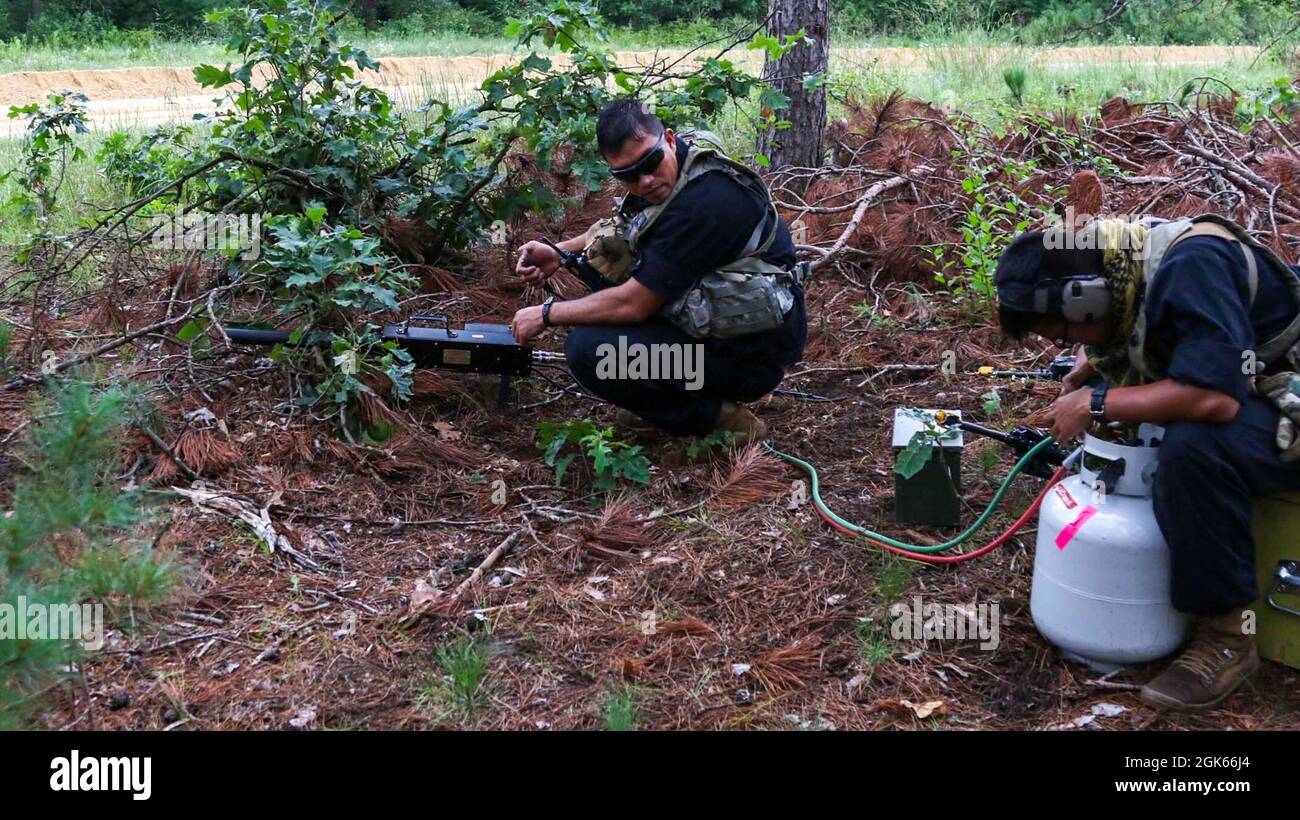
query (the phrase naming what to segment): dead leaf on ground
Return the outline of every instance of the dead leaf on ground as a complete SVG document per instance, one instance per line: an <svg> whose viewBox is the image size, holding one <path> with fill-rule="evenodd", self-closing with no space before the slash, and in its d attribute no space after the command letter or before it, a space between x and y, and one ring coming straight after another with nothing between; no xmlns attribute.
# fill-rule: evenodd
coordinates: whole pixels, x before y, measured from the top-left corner
<svg viewBox="0 0 1300 820"><path fill-rule="evenodd" d="M437 602L441 595L441 591L424 578L420 578L417 582L410 598L409 613L414 614Z"/></svg>
<svg viewBox="0 0 1300 820"><path fill-rule="evenodd" d="M317 712L315 706L309 705L299 710L295 717L291 718L288 722L291 727L297 729L305 729L316 720Z"/></svg>
<svg viewBox="0 0 1300 820"><path fill-rule="evenodd" d="M941 700L929 701L919 704L914 703L908 700L900 700L901 705L912 710L917 718L924 719L932 716L937 717L947 713L946 703Z"/></svg>
<svg viewBox="0 0 1300 820"><path fill-rule="evenodd" d="M455 429L454 425L449 422L443 421L437 421L433 423L438 439L444 441L459 441L462 437L462 433Z"/></svg>

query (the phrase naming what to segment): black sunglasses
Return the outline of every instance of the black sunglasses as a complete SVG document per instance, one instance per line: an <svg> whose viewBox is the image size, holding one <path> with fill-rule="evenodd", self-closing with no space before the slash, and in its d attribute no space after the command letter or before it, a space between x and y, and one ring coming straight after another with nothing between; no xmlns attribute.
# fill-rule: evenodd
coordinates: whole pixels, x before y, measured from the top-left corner
<svg viewBox="0 0 1300 820"><path fill-rule="evenodd" d="M609 173L616 179L633 184L643 175L653 173L658 167L664 158L664 132L661 132L655 146L645 153L642 157L632 164L619 169L609 168Z"/></svg>

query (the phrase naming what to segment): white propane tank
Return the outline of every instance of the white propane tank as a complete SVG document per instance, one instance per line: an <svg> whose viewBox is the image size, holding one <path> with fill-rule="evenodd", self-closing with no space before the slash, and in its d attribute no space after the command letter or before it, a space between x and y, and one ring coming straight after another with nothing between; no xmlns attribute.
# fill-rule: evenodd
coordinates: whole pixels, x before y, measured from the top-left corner
<svg viewBox="0 0 1300 820"><path fill-rule="evenodd" d="M1169 549L1156 522L1151 495L1162 428L1143 424L1138 433L1139 446L1121 445L1086 435L1080 472L1060 482L1046 496L1040 506L1030 610L1038 630L1067 657L1104 672L1161 658L1178 649L1185 639L1190 619L1172 607Z"/></svg>

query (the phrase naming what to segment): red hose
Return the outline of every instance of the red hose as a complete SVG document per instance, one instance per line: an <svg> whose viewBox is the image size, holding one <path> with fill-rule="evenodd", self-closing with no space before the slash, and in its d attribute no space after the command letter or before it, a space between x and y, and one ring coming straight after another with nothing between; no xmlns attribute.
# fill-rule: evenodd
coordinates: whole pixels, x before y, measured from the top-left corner
<svg viewBox="0 0 1300 820"><path fill-rule="evenodd" d="M836 530L851 536L863 539L888 551L910 559L938 565L953 564L979 557L1001 546L1025 524L1038 509L1047 493L1068 472L1063 466L1058 468L1028 508L1007 530L987 544L973 551L954 556L940 556L914 552L898 548L845 528L832 520L818 507L818 514Z"/></svg>

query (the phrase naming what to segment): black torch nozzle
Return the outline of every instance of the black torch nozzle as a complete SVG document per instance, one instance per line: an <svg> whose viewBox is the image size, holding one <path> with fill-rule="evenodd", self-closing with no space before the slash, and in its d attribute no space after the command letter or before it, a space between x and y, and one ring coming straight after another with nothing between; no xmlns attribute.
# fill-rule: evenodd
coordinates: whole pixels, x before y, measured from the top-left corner
<svg viewBox="0 0 1300 820"><path fill-rule="evenodd" d="M568 268L573 269L579 264L578 255L565 250L548 238L542 236L541 241L555 251L559 256L561 260L561 264Z"/></svg>
<svg viewBox="0 0 1300 820"><path fill-rule="evenodd" d="M587 260L585 253L577 254L565 250L544 236L541 241L553 249L560 256L561 264L574 274L594 292L609 287L612 283L604 278Z"/></svg>
<svg viewBox="0 0 1300 820"><path fill-rule="evenodd" d="M1022 425L1018 426L1007 432L966 421L950 416L941 423L997 441L1010 447L1018 456L1022 456L1045 439L1049 435L1042 430ZM1050 478L1054 472L1053 468L1062 464L1071 453L1059 444L1054 443L1039 451L1023 470L1027 474L1042 478Z"/></svg>

